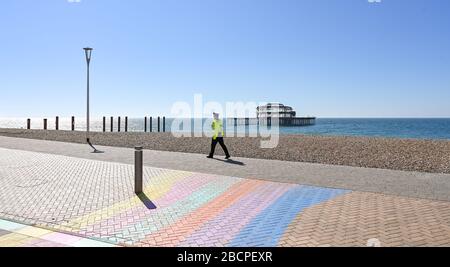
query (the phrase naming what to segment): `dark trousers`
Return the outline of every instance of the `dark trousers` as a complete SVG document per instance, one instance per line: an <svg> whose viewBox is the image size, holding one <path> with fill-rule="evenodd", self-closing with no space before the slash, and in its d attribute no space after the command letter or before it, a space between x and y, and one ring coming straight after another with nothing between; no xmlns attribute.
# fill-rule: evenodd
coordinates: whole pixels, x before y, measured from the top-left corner
<svg viewBox="0 0 450 267"><path fill-rule="evenodd" d="M217 143L219 143L223 150L226 156L226 157L230 157L230 155L226 146L225 146L223 137L218 137L214 140L213 138L211 146L211 151L209 155L210 156L212 157L214 154Z"/></svg>

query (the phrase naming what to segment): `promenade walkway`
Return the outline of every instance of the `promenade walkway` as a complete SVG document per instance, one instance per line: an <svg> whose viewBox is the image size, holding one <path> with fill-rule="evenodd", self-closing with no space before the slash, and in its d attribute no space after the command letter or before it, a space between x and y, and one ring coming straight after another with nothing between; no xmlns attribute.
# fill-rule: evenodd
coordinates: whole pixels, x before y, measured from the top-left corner
<svg viewBox="0 0 450 267"><path fill-rule="evenodd" d="M97 241L106 244L141 246L365 246L369 243L384 246L450 246L450 201L443 191L448 185L447 175L413 173L260 160L238 159L233 163L204 159L203 155L150 151L145 152L145 194L137 197L133 192L133 149L101 147L105 154L91 154L89 148L83 145L0 137L0 218L17 222L53 232ZM404 191L395 185L395 179L404 186ZM410 179L411 185L406 186L406 179ZM316 179L316 171L323 175ZM380 185L383 180L389 183Z"/></svg>
<svg viewBox="0 0 450 267"><path fill-rule="evenodd" d="M235 162L224 162L221 156L213 160L207 159L204 155L173 152L145 150L144 155L144 165L149 166L177 170L206 173L279 182L293 183L313 186L337 188L368 192L383 193L401 196L450 201L450 174L423 173L353 167L272 160L241 158L233 158ZM90 146L79 144L6 137L0 136L0 147L51 154L119 163L134 164L134 150L130 148L110 147L97 146L106 153L102 154L92 154Z"/></svg>

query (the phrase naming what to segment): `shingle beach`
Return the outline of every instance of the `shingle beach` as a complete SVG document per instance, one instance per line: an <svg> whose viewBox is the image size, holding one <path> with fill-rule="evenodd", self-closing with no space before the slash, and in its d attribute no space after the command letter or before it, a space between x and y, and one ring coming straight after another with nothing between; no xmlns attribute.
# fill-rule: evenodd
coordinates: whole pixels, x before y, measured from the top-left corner
<svg viewBox="0 0 450 267"><path fill-rule="evenodd" d="M224 139L232 155L233 156L242 157L327 164L399 170L440 173L450 173L450 141L442 140L428 140L358 137L287 135L281 135L279 145L273 149L260 149L260 138L250 137L231 137ZM170 133L104 133L92 132L91 139L94 144L107 146L130 147L142 145L145 149L207 154L210 148L210 137L190 137L176 138ZM80 143L85 143L86 132L56 131L9 129L0 129L0 135L14 137ZM216 155L223 155L221 148L217 146Z"/></svg>

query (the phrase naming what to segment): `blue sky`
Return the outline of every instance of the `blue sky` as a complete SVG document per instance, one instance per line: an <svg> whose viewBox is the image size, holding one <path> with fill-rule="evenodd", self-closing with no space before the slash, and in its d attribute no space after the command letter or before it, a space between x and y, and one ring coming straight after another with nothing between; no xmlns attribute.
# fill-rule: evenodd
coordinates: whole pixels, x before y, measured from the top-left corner
<svg viewBox="0 0 450 267"><path fill-rule="evenodd" d="M302 115L315 115L321 117L450 117L450 0L384 0L380 3L370 3L365 0L83 0L79 3L71 3L67 0L2 0L0 4L0 89L0 117L26 117L83 115L85 108L85 63L82 47L93 46L91 109L94 116L121 116L168 115L175 100L193 102L193 94L202 93L205 101L253 101L257 102L276 101L291 105Z"/></svg>

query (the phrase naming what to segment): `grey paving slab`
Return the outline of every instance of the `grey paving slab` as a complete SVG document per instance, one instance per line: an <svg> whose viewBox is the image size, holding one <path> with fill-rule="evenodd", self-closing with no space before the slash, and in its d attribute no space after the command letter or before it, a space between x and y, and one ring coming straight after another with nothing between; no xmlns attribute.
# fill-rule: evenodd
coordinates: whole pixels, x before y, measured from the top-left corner
<svg viewBox="0 0 450 267"><path fill-rule="evenodd" d="M144 165L155 167L240 177L259 179L281 182L286 182L317 186L337 188L421 198L450 201L450 174L445 174L411 172L329 165L244 158L234 158L235 162L231 163L218 159L206 159L205 155L173 152L153 151L145 150L144 155ZM49 141L4 137L0 137L0 147L70 156L73 157L131 164L135 161L133 149L113 147L98 147L106 153L100 154L93 154L87 145Z"/></svg>
<svg viewBox="0 0 450 267"><path fill-rule="evenodd" d="M61 224L70 220L90 213L100 208L110 206L121 201L127 200L134 196L133 176L134 172L133 166L125 164L88 160L80 158L72 158L64 156L0 148L0 213L5 218L23 222L31 225L35 224L48 225ZM144 172L146 180L169 171L155 168L145 168Z"/></svg>

